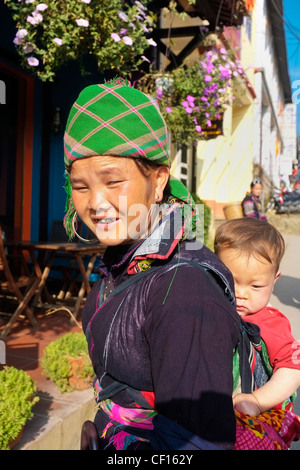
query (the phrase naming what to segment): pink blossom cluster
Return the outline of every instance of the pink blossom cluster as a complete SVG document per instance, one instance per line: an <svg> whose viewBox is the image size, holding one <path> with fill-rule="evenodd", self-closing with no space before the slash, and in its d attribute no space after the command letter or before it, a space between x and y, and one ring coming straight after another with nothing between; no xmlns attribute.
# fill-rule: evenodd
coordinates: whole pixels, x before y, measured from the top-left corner
<svg viewBox="0 0 300 470"><path fill-rule="evenodd" d="M225 47L218 50L210 50L206 53L204 58L199 63L199 73L203 78L205 85L198 96L187 95L185 99L181 103L186 113L192 116L196 131L201 134L202 128L198 121L200 114L203 122L203 117L205 117L207 127L211 127L212 123L212 119L220 119L224 104L229 103L230 98L227 92L231 85L231 79L235 77L239 76L245 79L245 74L243 69L239 62L234 62L229 56ZM163 92L157 89L157 98L161 100ZM166 113L171 113L172 109L169 106L165 108Z"/></svg>

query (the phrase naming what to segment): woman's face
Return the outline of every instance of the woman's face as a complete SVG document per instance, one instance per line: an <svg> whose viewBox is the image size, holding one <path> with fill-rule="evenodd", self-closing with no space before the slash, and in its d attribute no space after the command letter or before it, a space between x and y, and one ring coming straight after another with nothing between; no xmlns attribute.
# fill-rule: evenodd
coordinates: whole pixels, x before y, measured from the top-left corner
<svg viewBox="0 0 300 470"><path fill-rule="evenodd" d="M149 218L151 206L161 199L164 188L167 183L169 175L169 167L161 166L151 171L148 177L144 176L132 158L107 156L96 156L77 160L72 165L70 174L72 189L72 197L75 208L79 216L91 231L95 233L100 242L108 246L112 246L134 241L144 237L152 227L153 221Z"/></svg>

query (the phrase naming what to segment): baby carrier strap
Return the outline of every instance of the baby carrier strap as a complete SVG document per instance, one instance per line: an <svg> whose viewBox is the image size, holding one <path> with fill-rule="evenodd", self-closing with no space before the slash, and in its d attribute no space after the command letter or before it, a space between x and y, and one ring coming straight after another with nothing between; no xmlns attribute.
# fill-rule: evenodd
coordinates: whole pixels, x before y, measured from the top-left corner
<svg viewBox="0 0 300 470"><path fill-rule="evenodd" d="M98 308L100 308L103 303L116 296L126 289L130 288L131 286L144 279L149 275L160 270L164 273L182 266L192 266L202 271L207 278L214 284L217 289L221 291L230 303L234 303L234 298L228 283L220 273L207 263L201 263L201 261L180 258L172 261L166 265L161 265L153 266L147 270L138 273L131 276L117 286L107 297L104 302L103 297L100 292ZM143 396L140 391L133 388L126 384L124 384L115 380L100 391L97 396L97 402L107 399L111 399L116 393L126 390L138 405L144 408L149 408L149 404ZM89 325L88 323L86 330L86 335L88 339Z"/></svg>

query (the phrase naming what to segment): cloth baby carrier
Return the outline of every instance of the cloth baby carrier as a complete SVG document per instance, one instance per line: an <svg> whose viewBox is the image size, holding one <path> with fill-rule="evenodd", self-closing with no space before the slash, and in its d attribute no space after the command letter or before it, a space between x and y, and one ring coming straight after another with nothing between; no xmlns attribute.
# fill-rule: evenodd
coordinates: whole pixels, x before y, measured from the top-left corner
<svg viewBox="0 0 300 470"><path fill-rule="evenodd" d="M251 393L255 388L258 380L260 386L268 380L268 375L263 364L262 349L260 339L259 327L254 324L248 324L241 319L239 341L233 353L233 366L234 388L246 393ZM155 433L151 431L140 433L148 438L154 449L161 450L170 449L177 450L181 449L188 450L220 450L217 446L197 436L193 435L188 431L165 417L158 415L153 418L155 425ZM180 259L180 262L176 261L169 263L168 268L185 265L191 265L199 269L221 290L225 297L231 304L235 305L234 295L226 279L217 270L205 263L188 259ZM97 394L97 402L108 399L112 399L115 394L125 389L134 399L137 404L143 408L150 407L141 392L115 380L110 386L103 389ZM92 421L87 421L83 424L81 436L81 450L96 450L100 448L97 429ZM114 296L138 282L156 270L162 269L162 266L153 266L149 269L136 274L119 284L110 295ZM137 427L131 430L137 434ZM130 432L130 425L126 429Z"/></svg>

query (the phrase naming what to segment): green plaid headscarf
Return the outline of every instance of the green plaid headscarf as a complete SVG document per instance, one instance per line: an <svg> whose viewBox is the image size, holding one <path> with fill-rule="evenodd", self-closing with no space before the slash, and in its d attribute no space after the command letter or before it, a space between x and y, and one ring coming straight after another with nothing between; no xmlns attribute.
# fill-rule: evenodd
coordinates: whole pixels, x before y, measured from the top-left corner
<svg viewBox="0 0 300 470"><path fill-rule="evenodd" d="M107 83L88 86L81 93L71 109L67 123L64 138L64 157L66 172L66 182L65 187L67 195L66 208L66 215L64 221L66 231L71 239L74 235L72 225L72 221L75 211L73 203L69 172L72 164L76 159L104 155L147 159L159 164L170 166L170 158L168 152L167 129L156 100L131 86L130 82L119 78ZM171 178L170 183L172 196L190 204L195 208L194 202L186 187L179 181Z"/></svg>

